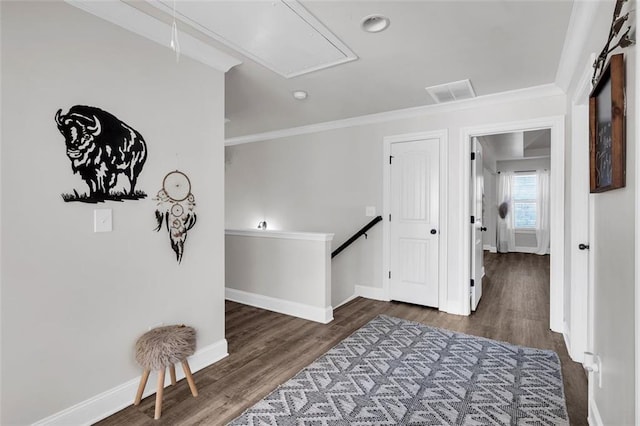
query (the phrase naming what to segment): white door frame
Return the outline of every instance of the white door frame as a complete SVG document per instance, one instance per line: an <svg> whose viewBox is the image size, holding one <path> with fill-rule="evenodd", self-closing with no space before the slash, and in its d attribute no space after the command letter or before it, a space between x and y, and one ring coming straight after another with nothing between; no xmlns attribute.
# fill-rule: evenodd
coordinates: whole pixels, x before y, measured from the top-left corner
<svg viewBox="0 0 640 426"><path fill-rule="evenodd" d="M587 142L589 138L589 95L591 91L591 78L593 71L592 63L595 59L595 54L591 54L591 59L588 63L579 81L571 103L571 174L569 178L571 186L571 216L569 250L570 266L569 282L565 283L570 289L570 303L569 323L563 324L565 340L569 354L574 361L584 363L584 351L592 350L588 346L591 339L588 333L592 332L590 325L592 311L589 307L593 302L588 295L593 293L589 279L591 275L585 264L585 257L593 268L592 252L582 253L578 250L578 243L593 244L587 239L592 237L589 220L591 206L589 180L589 147ZM579 171L587 171L581 175Z"/></svg>
<svg viewBox="0 0 640 426"><path fill-rule="evenodd" d="M461 128L461 139L462 146L460 160L460 169L463 173L459 198L462 208L464 222L459 225L463 227L460 244L461 265L463 269L463 281L459 284L460 292L460 305L457 310L464 315L470 315L469 291L470 279L470 227L466 226L470 216L469 194L471 137L519 131L529 131L549 128L551 132L550 214L551 229L550 296L550 329L562 333L564 304L564 238L564 198L565 172L564 161L565 139L564 116L553 116L549 117L512 122L487 124L479 126Z"/></svg>
<svg viewBox="0 0 640 426"><path fill-rule="evenodd" d="M390 252L390 235L389 216L391 209L391 184L389 162L389 158L391 154L391 144L429 139L439 139L439 253L438 294L439 310L448 311L447 300L447 236L447 190L448 186L447 179L447 166L448 130L442 130L405 134L383 137L383 157L382 161L383 173L383 257L382 261L383 293L385 300L390 300L389 284Z"/></svg>
<svg viewBox="0 0 640 426"><path fill-rule="evenodd" d="M640 424L640 327L637 325L640 324L640 224L640 194L640 173L638 173L638 168L640 164L640 150L636 147L635 151L636 157L636 166L635 179L636 191L635 196L636 200L635 225L636 230L635 235L635 333L635 414L636 424ZM638 124L640 123L640 108L637 107L640 100L640 87L636 73L635 82L635 108L636 116L630 119L635 119L635 144L640 139L639 136ZM637 74L640 61L636 53L635 58L636 60L634 66ZM635 13L636 23L639 15L636 8Z"/></svg>

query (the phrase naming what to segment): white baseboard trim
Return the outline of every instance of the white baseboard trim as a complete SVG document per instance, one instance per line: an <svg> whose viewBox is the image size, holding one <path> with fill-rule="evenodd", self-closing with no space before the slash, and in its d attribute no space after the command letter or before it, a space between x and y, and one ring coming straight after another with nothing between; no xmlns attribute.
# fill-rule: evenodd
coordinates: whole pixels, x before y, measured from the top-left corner
<svg viewBox="0 0 640 426"><path fill-rule="evenodd" d="M333 308L334 310L348 303L358 297L358 295L354 293L354 294L338 304Z"/></svg>
<svg viewBox="0 0 640 426"><path fill-rule="evenodd" d="M483 245L483 250L489 251L489 252L493 253L497 253L497 247L489 245Z"/></svg>
<svg viewBox="0 0 640 426"><path fill-rule="evenodd" d="M590 398L588 402L588 424L591 426L604 426L602 419L596 404L594 400Z"/></svg>
<svg viewBox="0 0 640 426"><path fill-rule="evenodd" d="M90 425L111 415L132 404L134 400L140 380L139 376L120 385L34 423L33 426L62 426L72 425L79 426ZM197 351L194 355L188 358L190 368L194 373L228 356L226 339L222 339ZM156 392L157 374L152 372L149 378L143 397L146 397ZM185 376L180 366L176 370L177 379L181 381ZM165 388L170 384L170 377L166 374Z"/></svg>
<svg viewBox="0 0 640 426"><path fill-rule="evenodd" d="M565 346L568 353L571 357L573 359L571 347L570 336L570 328L567 322L565 322L567 321L563 322L563 329L562 333L564 340Z"/></svg>
<svg viewBox="0 0 640 426"><path fill-rule="evenodd" d="M536 247L515 247L513 251L513 252L530 253L534 253L538 250L537 249Z"/></svg>
<svg viewBox="0 0 640 426"><path fill-rule="evenodd" d="M225 299L243 304L260 308L321 323L326 324L333 320L333 308L330 306L323 308L300 303L247 292L226 287L225 290Z"/></svg>
<svg viewBox="0 0 640 426"><path fill-rule="evenodd" d="M370 299L384 301L389 301L390 299L386 296L383 288L374 287L359 285L355 285L355 294L358 296Z"/></svg>

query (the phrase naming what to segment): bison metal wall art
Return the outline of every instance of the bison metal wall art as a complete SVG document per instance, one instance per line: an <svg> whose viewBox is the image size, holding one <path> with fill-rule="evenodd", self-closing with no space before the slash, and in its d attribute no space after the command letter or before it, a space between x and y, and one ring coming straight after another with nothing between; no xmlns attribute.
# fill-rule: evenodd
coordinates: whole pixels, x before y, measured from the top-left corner
<svg viewBox="0 0 640 426"><path fill-rule="evenodd" d="M65 139L66 151L74 174L79 174L89 188L89 193L79 193L74 189L72 194L61 194L65 202L76 201L92 203L103 202L107 200L118 201L146 198L146 193L136 189L137 180L147 158L147 148L144 139L140 133L113 115L97 107L81 105L75 105L65 114L58 110L55 117L58 129ZM126 179L121 189L115 190L120 176Z"/></svg>

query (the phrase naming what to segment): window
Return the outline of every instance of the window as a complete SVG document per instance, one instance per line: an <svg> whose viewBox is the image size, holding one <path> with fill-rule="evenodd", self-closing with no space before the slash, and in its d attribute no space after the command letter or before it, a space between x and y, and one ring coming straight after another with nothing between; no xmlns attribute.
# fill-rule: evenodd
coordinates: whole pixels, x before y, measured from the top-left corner
<svg viewBox="0 0 640 426"><path fill-rule="evenodd" d="M536 229L537 219L537 178L535 174L515 174L513 177L513 192L514 220L516 229Z"/></svg>

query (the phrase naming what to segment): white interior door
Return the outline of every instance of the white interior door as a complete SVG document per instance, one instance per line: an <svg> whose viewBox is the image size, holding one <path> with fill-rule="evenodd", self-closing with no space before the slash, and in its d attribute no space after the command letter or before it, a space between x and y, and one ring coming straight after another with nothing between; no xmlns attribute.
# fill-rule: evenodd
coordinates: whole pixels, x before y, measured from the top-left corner
<svg viewBox="0 0 640 426"><path fill-rule="evenodd" d="M589 112L586 100L591 86L586 84L583 103L572 105L572 111L571 188L571 219L570 223L571 237L570 241L571 253L570 264L571 272L569 286L569 304L565 304L565 328L569 333L569 354L574 361L583 363L585 359L584 353L593 349L589 345L588 330L592 312L588 311L592 303L589 294L592 290L590 283L594 275L589 273L591 262L592 251L588 250L590 239L592 223L592 216L590 212L589 176L590 172L589 159L589 146L584 141L589 139ZM588 76L590 81L592 69L588 66Z"/></svg>
<svg viewBox="0 0 640 426"><path fill-rule="evenodd" d="M471 195L470 193L472 214L471 227L471 240L472 244L471 251L471 277L472 281L470 285L471 303L471 309L475 311L482 295L483 259L483 236L482 232L485 228L483 224L484 217L483 212L484 181L483 172L483 166L482 147L476 138L472 137L472 151L474 154L471 161Z"/></svg>
<svg viewBox="0 0 640 426"><path fill-rule="evenodd" d="M390 233L390 280L389 289L390 299L438 308L439 223L439 139L426 139L417 141L392 143L391 148L390 198L391 202Z"/></svg>

